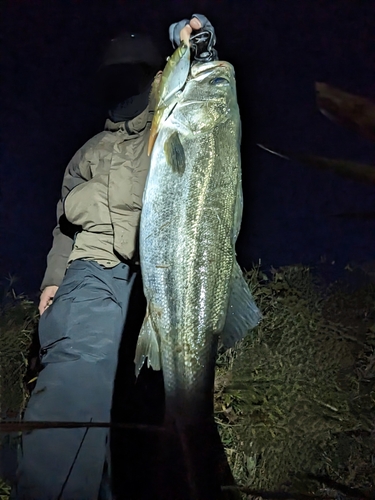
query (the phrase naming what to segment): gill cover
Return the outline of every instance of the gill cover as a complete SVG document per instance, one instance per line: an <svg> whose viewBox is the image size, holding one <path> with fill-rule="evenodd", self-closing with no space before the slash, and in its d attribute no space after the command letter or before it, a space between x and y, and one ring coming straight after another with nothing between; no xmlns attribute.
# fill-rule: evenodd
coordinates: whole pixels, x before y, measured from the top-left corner
<svg viewBox="0 0 375 500"><path fill-rule="evenodd" d="M152 123L148 147L148 155L150 156L159 131L161 127L170 114L178 99L178 93L184 86L188 77L190 69L190 47L186 42L182 41L180 45L175 51L169 59L162 74L159 85L152 89L156 94L157 105Z"/></svg>

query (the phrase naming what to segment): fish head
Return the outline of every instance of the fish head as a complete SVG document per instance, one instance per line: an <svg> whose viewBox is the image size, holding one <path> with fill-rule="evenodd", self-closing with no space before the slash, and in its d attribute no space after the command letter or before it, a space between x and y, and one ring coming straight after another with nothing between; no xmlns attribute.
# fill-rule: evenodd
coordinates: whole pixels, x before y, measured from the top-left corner
<svg viewBox="0 0 375 500"><path fill-rule="evenodd" d="M169 59L164 69L157 82L153 87L153 96L157 103L151 128L148 149L148 155L150 155L158 133L165 121L171 113L181 94L181 89L185 84L189 74L190 66L190 49L189 45L182 41L180 45Z"/></svg>
<svg viewBox="0 0 375 500"><path fill-rule="evenodd" d="M223 61L197 62L190 66L190 61L182 50L178 60L172 64L167 65L161 84L162 88L159 93L160 97L157 105L151 130L148 154L150 154L159 130L173 112L174 118L179 124L178 130L196 133L212 130L213 127L231 120L235 123L240 123L236 89L235 72L233 67L229 62ZM185 73L189 64L189 74ZM186 78L185 84L181 82Z"/></svg>
<svg viewBox="0 0 375 500"><path fill-rule="evenodd" d="M176 119L183 123L194 133L203 132L209 130L218 125L231 120L238 122L239 112L237 100L235 74L233 66L229 63L225 61L212 61L205 63L196 63L192 65L189 77L182 92L183 94L176 108Z"/></svg>

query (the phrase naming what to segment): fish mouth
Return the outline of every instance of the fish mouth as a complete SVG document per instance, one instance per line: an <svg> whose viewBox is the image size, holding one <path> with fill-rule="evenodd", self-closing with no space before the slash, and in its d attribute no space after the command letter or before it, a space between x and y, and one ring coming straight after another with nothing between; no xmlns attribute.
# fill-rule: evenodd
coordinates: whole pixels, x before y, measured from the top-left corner
<svg viewBox="0 0 375 500"><path fill-rule="evenodd" d="M225 72L230 73L234 72L234 68L229 62L225 61L213 61L205 63L194 63L191 67L191 74L192 78L200 77L200 78L209 74L220 68L224 68Z"/></svg>
<svg viewBox="0 0 375 500"><path fill-rule="evenodd" d="M200 81L203 80L209 76L226 77L230 83L234 76L234 68L228 61L211 61L210 62L202 63L198 62L193 64L191 67L191 75L187 81L192 80ZM171 98L165 106L157 106L151 128L147 154L150 156L162 122L164 122L172 112L177 102L174 98ZM185 101L180 101L180 106L187 106L195 103L200 104L206 101L205 99L199 100L187 100ZM219 99L212 98L211 101L215 101Z"/></svg>

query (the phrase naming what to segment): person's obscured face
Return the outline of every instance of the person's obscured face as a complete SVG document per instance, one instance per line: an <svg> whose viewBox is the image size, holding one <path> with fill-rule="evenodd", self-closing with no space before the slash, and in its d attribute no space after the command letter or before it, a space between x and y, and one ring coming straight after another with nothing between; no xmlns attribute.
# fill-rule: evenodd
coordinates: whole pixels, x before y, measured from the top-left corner
<svg viewBox="0 0 375 500"><path fill-rule="evenodd" d="M143 64L117 64L106 67L102 70L98 78L97 91L98 89L98 96L103 103L110 107L118 103L122 102L130 97L138 95L146 91L151 86L156 70Z"/></svg>

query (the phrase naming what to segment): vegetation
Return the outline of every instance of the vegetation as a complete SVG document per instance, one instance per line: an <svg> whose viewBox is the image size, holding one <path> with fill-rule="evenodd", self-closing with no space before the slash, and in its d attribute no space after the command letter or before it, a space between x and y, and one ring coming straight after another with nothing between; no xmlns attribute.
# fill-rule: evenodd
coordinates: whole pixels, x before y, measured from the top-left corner
<svg viewBox="0 0 375 500"><path fill-rule="evenodd" d="M35 304L23 296L16 296L12 288L13 283L11 279L8 284L0 286L0 416L2 420L19 418L26 403L28 396L27 384L25 378L28 367L28 358L33 336L35 332L37 323L37 310ZM8 500L10 493L10 485L0 477L0 500ZM0 434L0 447L9 445L9 436Z"/></svg>
<svg viewBox="0 0 375 500"><path fill-rule="evenodd" d="M327 285L309 268L297 265L264 272L258 267L248 272L246 278L265 317L255 332L235 348L219 354L215 387L215 416L232 470L246 498L370 498L374 495L375 429L375 283L363 273L361 281L351 279ZM18 418L29 395L25 382L28 354L37 319L36 306L24 297L15 297L10 288L3 293L0 320L0 353L1 359L0 400L2 417ZM0 500L9 498L9 486L0 480ZM361 271L346 270L348 279Z"/></svg>
<svg viewBox="0 0 375 500"><path fill-rule="evenodd" d="M269 491L288 492L297 499L302 495L336 498L366 498L374 484L375 436L375 284L351 285L338 282L327 287L315 277L310 269L302 266L291 266L272 271L270 278L258 268L247 273L247 278L264 316L255 336L247 338L234 350L224 353L219 357L216 381L216 418L232 469L239 484L253 493Z"/></svg>
<svg viewBox="0 0 375 500"><path fill-rule="evenodd" d="M298 498L374 498L375 468L375 283L368 280L360 284L349 280L326 287L316 279L310 269L300 266L292 266L273 271L269 277L256 268L246 275L265 317L258 329L256 337L245 339L237 349L221 355L216 382L216 404L217 420L236 479L251 496L267 496L264 490L277 490ZM366 98L354 95L324 83L316 82L317 106L323 115L371 140L375 141L375 104ZM375 167L341 159L332 159L258 145L263 149L280 157L369 184L375 184ZM375 212L342 215L340 216L373 219ZM348 274L358 272L347 266ZM264 492L256 494L256 489Z"/></svg>
<svg viewBox="0 0 375 500"><path fill-rule="evenodd" d="M325 83L317 82L315 86L317 97L317 105L322 114L335 122L360 134L373 142L375 141L375 104L371 101L363 97L354 95L332 86ZM292 160L309 166L328 171L332 171L341 176L369 184L375 184L375 166L363 164L357 162L339 159L333 159L316 156L303 153L299 153L272 148L259 144L259 147L282 158ZM365 214L356 214L359 216L367 218L373 218L375 214L373 212Z"/></svg>
<svg viewBox="0 0 375 500"><path fill-rule="evenodd" d="M7 286L0 287L0 414L2 418L15 418L19 417L27 399L27 392L24 380L28 364L28 357L32 339L36 329L37 321L37 310L35 304L22 295L16 296L12 288L12 282Z"/></svg>

